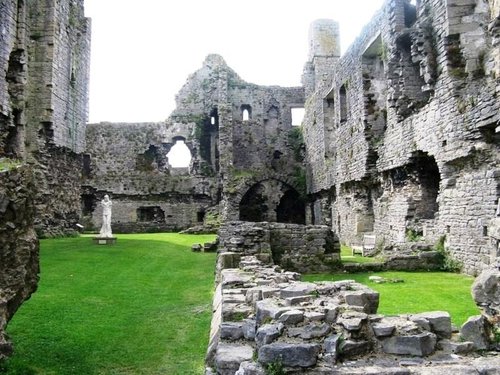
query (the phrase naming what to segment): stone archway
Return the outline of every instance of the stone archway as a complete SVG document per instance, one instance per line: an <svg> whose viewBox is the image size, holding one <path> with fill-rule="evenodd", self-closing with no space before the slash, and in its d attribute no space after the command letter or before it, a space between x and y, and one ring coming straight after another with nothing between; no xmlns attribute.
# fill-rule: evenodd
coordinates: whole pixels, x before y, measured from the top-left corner
<svg viewBox="0 0 500 375"><path fill-rule="evenodd" d="M242 197L239 206L239 219L243 221L250 221L259 222L261 221L305 224L305 202L297 191L291 186L277 179L268 179L256 183L250 187Z"/></svg>

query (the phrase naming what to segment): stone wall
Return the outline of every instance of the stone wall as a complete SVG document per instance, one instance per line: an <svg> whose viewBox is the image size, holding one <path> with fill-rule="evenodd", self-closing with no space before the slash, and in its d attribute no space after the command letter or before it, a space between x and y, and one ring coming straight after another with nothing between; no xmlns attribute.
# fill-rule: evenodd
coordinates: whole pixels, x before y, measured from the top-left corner
<svg viewBox="0 0 500 375"><path fill-rule="evenodd" d="M12 353L12 346L5 334L6 325L20 306L37 288L39 268L39 245L34 226L35 211L34 202L34 177L31 169L26 166L19 166L7 171L0 171L0 360Z"/></svg>
<svg viewBox="0 0 500 375"><path fill-rule="evenodd" d="M194 136L195 122L181 123L169 123L113 124L109 123L89 124L87 131L87 149L84 158L83 206L88 229L100 229L102 213L99 202L105 194L109 194L113 202L112 229L117 232L170 231L183 229L203 223L206 210L217 204L217 182L210 166L200 167L199 158L199 148ZM169 164L167 155L177 139L183 139L193 155L190 168L174 168Z"/></svg>
<svg viewBox="0 0 500 375"><path fill-rule="evenodd" d="M463 263L465 272L475 273L495 262L499 255L488 235L488 222L493 218L500 191L498 140L499 111L497 62L498 24L498 7L473 0L463 1L421 0L416 7L404 0L389 0L380 10L345 54L337 60L333 53L329 56L333 68L329 74L317 75L313 82L309 77L315 76L315 59L310 57L304 76L305 90L309 93L304 130L307 164L308 192L314 202L311 207L314 223L332 225L343 243L356 243L365 233L375 233L380 247L409 243L412 234L422 235L429 245L435 244L445 235L447 248L455 258ZM332 44L337 42L337 35L331 33Z"/></svg>
<svg viewBox="0 0 500 375"><path fill-rule="evenodd" d="M242 222L225 222L219 230L219 253L234 253L240 256L253 255L266 262L273 262L288 270L304 272L315 272L326 271L339 266L340 262L340 246L338 240L327 226L319 226L261 222L262 223Z"/></svg>
<svg viewBox="0 0 500 375"><path fill-rule="evenodd" d="M88 85L90 42L90 20L84 17L83 0L36 2L12 1L1 2L2 36L0 50L0 64L6 74L4 84L0 86L0 156L26 160L36 171L37 177L35 181L37 194L36 198L38 214L37 227L39 232L45 235L68 233L73 230L81 215L81 209L77 203L80 195L80 160L78 154L85 149L85 127L87 119ZM51 196L49 205L47 196ZM62 176L61 171L68 172Z"/></svg>
<svg viewBox="0 0 500 375"><path fill-rule="evenodd" d="M304 107L304 93L301 87L290 88L260 86L245 82L217 55L208 55L201 68L191 75L176 97L177 107L164 123L123 124L90 124L87 129L87 148L84 160L83 204L88 225L99 227L100 217L97 203L106 192L114 199L113 228L129 231L181 229L200 223L204 212L217 207L225 220L272 221L305 223L305 178L303 164L303 145L300 127L292 127L292 109ZM178 139L185 141L192 157L189 167L183 170L169 166L167 154ZM147 223L139 220L140 210L150 207L161 219Z"/></svg>

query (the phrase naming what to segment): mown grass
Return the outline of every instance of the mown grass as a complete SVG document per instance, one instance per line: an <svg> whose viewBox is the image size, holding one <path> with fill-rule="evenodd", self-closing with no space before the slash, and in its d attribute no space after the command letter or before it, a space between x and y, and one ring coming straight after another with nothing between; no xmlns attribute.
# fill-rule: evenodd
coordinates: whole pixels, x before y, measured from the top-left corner
<svg viewBox="0 0 500 375"><path fill-rule="evenodd" d="M387 315L395 315L409 313L417 313L431 311L449 311L454 325L461 326L471 315L478 315L479 311L472 298L470 293L473 278L465 275L442 272L376 272L376 273L336 274L312 274L303 276L303 281L318 281L323 280L334 281L346 279L353 279L370 287L380 293L380 302L378 312ZM389 283L377 284L368 280L371 275L381 276L387 279L400 279L405 281L401 283Z"/></svg>
<svg viewBox="0 0 500 375"><path fill-rule="evenodd" d="M208 341L214 277L215 254L190 252L191 243L201 243L214 239L213 235L140 234L136 235L118 235L118 244L111 246L93 245L90 237L41 240L41 278L38 291L21 308L8 326L8 332L15 344L15 354L1 366L0 373L11 374L198 374L203 373L203 361Z"/></svg>

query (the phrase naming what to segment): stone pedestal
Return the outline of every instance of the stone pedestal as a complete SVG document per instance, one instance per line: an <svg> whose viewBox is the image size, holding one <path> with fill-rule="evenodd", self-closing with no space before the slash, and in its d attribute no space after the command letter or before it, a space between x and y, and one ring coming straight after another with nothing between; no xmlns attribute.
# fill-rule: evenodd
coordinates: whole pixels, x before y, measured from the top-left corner
<svg viewBox="0 0 500 375"><path fill-rule="evenodd" d="M93 240L94 244L101 245L111 245L116 243L117 239L116 237L105 237L107 238L101 237L94 237Z"/></svg>

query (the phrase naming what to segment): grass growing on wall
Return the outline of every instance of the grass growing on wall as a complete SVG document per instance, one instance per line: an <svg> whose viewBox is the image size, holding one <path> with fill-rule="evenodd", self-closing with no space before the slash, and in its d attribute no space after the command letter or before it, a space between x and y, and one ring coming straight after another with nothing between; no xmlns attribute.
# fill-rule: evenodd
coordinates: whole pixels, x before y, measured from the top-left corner
<svg viewBox="0 0 500 375"><path fill-rule="evenodd" d="M118 235L118 243L112 246L94 245L89 237L41 240L41 278L38 291L22 306L9 325L8 331L15 345L15 355L0 366L0 373L13 374L203 374L203 362L208 340L214 279L215 254L193 253L190 249L191 244L214 240L214 235L200 235L156 234Z"/></svg>
<svg viewBox="0 0 500 375"><path fill-rule="evenodd" d="M449 311L454 325L461 326L469 317L480 313L471 296L471 288L474 278L460 274L441 272L388 272L345 274L316 274L303 276L303 281L318 281L323 280L334 281L346 279L353 279L370 287L380 293L380 301L378 313L389 315L395 315L409 313L416 313L432 311ZM400 283L391 283L375 284L368 279L373 275L381 276L390 280L399 279L405 281Z"/></svg>

